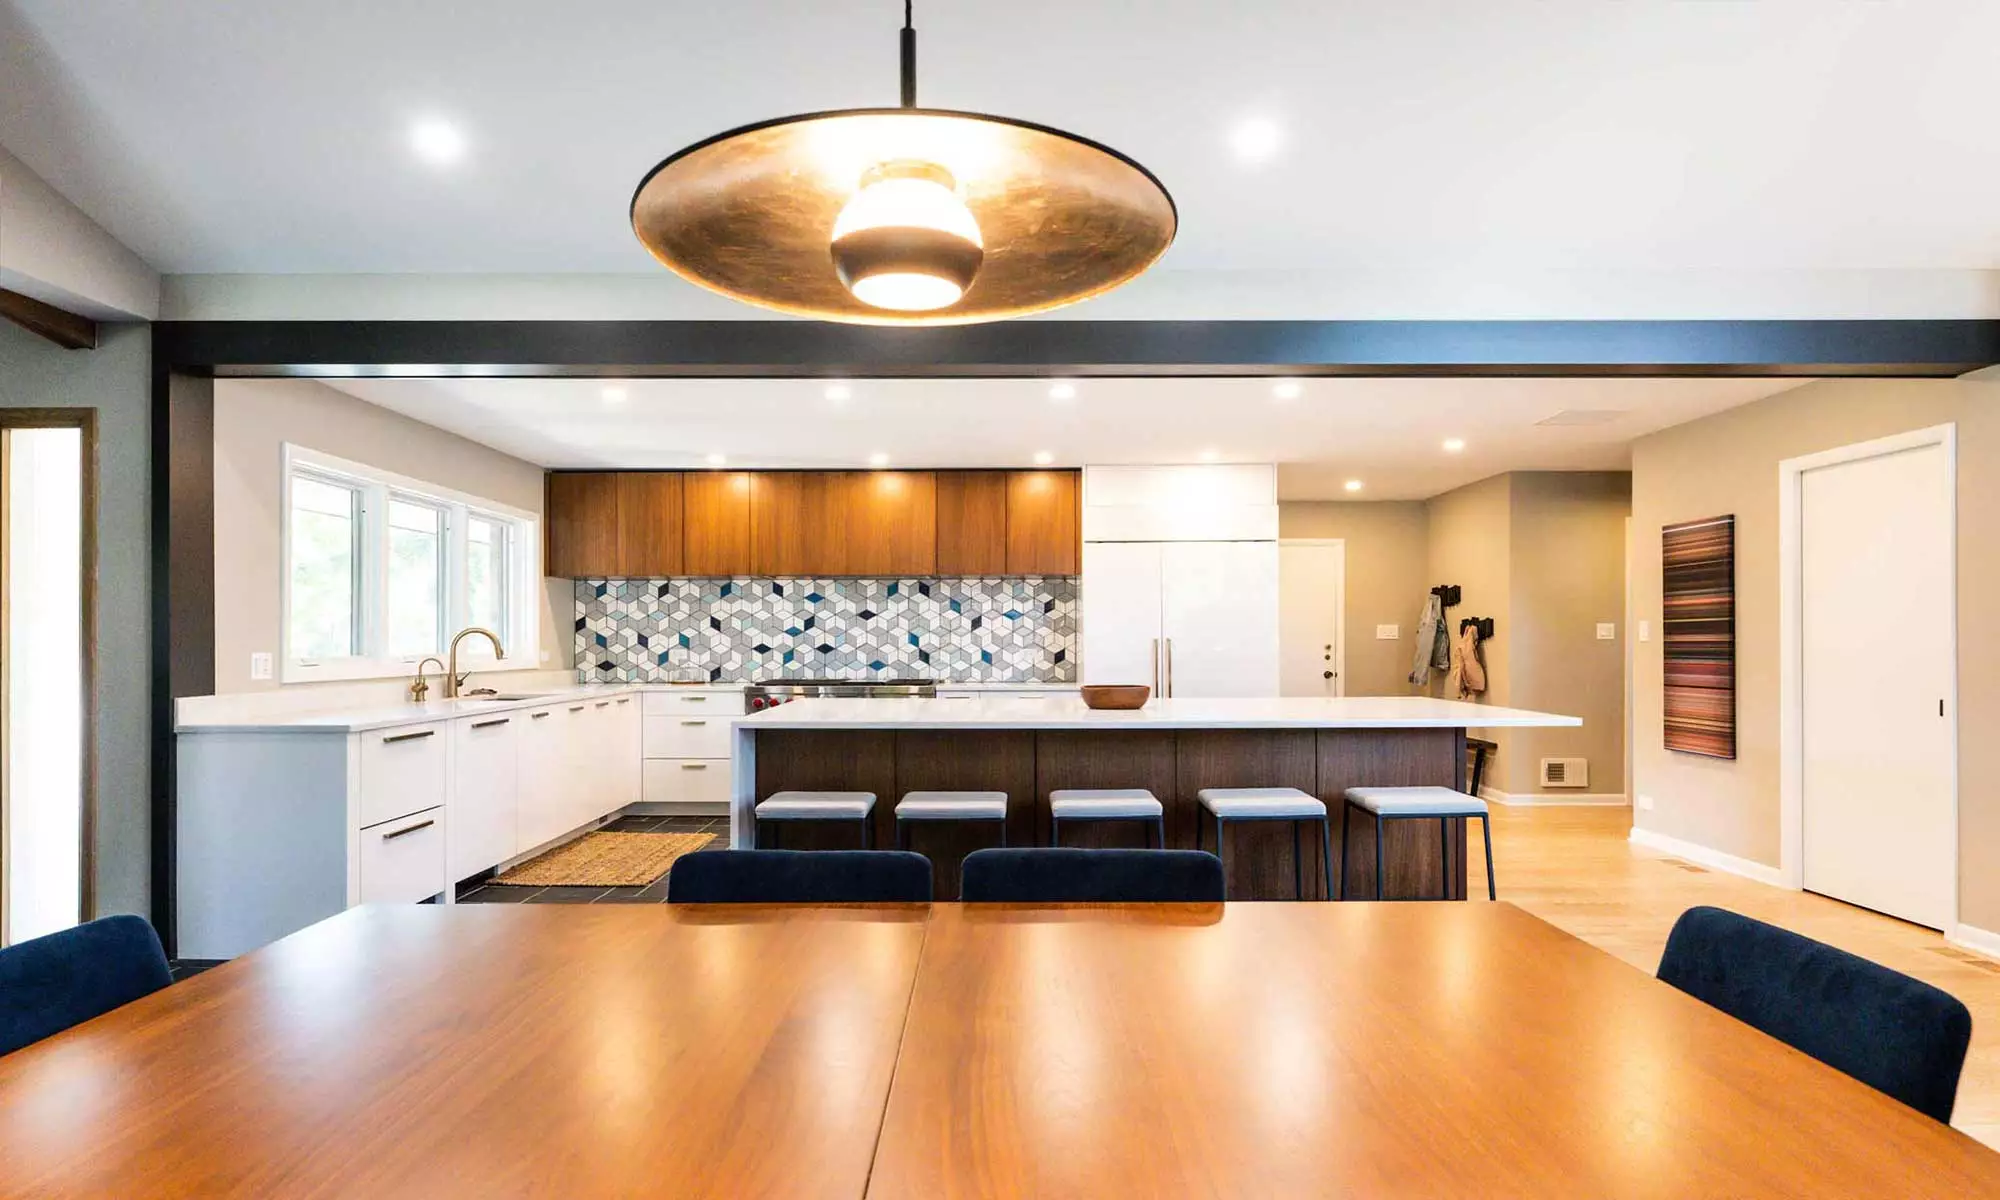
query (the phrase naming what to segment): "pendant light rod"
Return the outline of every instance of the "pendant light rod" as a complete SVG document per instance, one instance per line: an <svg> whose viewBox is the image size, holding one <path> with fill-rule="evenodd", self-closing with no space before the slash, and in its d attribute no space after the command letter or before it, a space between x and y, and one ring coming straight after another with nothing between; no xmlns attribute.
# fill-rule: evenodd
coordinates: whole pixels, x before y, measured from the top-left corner
<svg viewBox="0 0 2000 1200"><path fill-rule="evenodd" d="M916 108L916 36L912 21L913 0L905 0L905 24L900 33L901 67L901 105L905 108Z"/></svg>

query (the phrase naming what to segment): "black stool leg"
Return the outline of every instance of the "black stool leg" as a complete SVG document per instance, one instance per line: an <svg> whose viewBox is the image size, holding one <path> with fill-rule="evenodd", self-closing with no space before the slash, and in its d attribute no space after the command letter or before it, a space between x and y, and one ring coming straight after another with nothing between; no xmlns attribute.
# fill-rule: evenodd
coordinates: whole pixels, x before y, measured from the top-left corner
<svg viewBox="0 0 2000 1200"><path fill-rule="evenodd" d="M1334 896L1331 854L1330 831L1330 819L1323 815L1319 820L1321 827L1323 846L1323 866L1325 889L1323 895L1330 901ZM1344 883L1345 873L1343 864L1342 874Z"/></svg>
<svg viewBox="0 0 2000 1200"><path fill-rule="evenodd" d="M781 848L782 828L781 824L773 823L772 827L771 849L777 849Z"/></svg>
<svg viewBox="0 0 2000 1200"><path fill-rule="evenodd" d="M1376 813L1375 818L1375 874L1376 894L1375 898L1378 902L1383 899L1384 885L1383 846L1383 832L1384 820L1381 813Z"/></svg>
<svg viewBox="0 0 2000 1200"><path fill-rule="evenodd" d="M1154 818L1154 832L1157 838L1157 848L1165 850L1166 846L1166 836L1164 815Z"/></svg>
<svg viewBox="0 0 2000 1200"><path fill-rule="evenodd" d="M1225 874L1225 900L1226 898L1226 883L1227 873L1224 834L1224 822L1222 816L1218 813L1216 817L1217 839L1216 852L1218 859L1222 861Z"/></svg>
<svg viewBox="0 0 2000 1200"><path fill-rule="evenodd" d="M1300 829L1300 823L1297 819L1290 822L1293 842L1293 853L1295 873L1295 900L1303 900L1303 884Z"/></svg>
<svg viewBox="0 0 2000 1200"><path fill-rule="evenodd" d="M1343 800L1342 822L1343 828L1343 860L1341 866L1339 899L1343 901L1347 899L1349 878L1345 867L1346 859L1348 854L1351 804Z"/></svg>
<svg viewBox="0 0 2000 1200"><path fill-rule="evenodd" d="M1050 844L1052 848L1060 846L1060 839L1059 820L1052 816L1050 824L1051 838Z"/></svg>
<svg viewBox="0 0 2000 1200"><path fill-rule="evenodd" d="M1004 815L999 821L1000 831L1000 845L1003 849L1008 845L1007 828L1007 820Z"/></svg>
<svg viewBox="0 0 2000 1200"><path fill-rule="evenodd" d="M1449 847L1450 817L1440 817L1440 838L1441 900L1450 900L1449 862L1450 854Z"/></svg>
<svg viewBox="0 0 2000 1200"><path fill-rule="evenodd" d="M1492 851L1489 816L1482 815L1478 818L1482 821L1482 835L1484 843L1490 901L1497 900L1497 893L1493 870Z"/></svg>
<svg viewBox="0 0 2000 1200"><path fill-rule="evenodd" d="M866 814L861 819L861 833L863 849L874 849L874 836L872 814Z"/></svg>
<svg viewBox="0 0 2000 1200"><path fill-rule="evenodd" d="M905 822L900 816L895 819L896 844L897 850L907 850L909 846L909 833Z"/></svg>

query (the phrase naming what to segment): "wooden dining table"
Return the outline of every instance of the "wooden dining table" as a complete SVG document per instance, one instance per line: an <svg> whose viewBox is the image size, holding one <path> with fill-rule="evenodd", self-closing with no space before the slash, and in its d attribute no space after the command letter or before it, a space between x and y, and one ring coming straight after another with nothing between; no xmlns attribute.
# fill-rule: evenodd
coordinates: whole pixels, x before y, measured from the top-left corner
<svg viewBox="0 0 2000 1200"><path fill-rule="evenodd" d="M356 909L0 1060L0 1196L689 1197L1900 1196L2000 1196L2000 1155L1506 904L1231 904L1224 906L409 906Z"/></svg>

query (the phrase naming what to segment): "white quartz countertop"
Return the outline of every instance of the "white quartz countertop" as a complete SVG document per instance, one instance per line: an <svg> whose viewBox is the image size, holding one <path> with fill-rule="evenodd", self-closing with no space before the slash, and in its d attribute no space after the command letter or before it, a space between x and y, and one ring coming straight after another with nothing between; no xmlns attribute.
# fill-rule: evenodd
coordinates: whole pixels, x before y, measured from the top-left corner
<svg viewBox="0 0 2000 1200"><path fill-rule="evenodd" d="M1581 726L1580 717L1421 697L1198 699L1154 700L1136 711L1099 711L1086 708L1079 697L1026 698L995 694L955 700L921 699L810 699L795 701L739 719L736 727L747 732L768 729L903 729L926 728L1006 729L1492 728Z"/></svg>
<svg viewBox="0 0 2000 1200"><path fill-rule="evenodd" d="M463 698L452 700L433 700L420 704L406 702L342 707L323 711L289 712L260 711L253 703L214 705L203 715L178 721L177 733L299 733L304 732L349 733L530 708L538 708L637 693L645 689L635 684L592 684L563 687L523 689L521 693L503 692L504 699Z"/></svg>

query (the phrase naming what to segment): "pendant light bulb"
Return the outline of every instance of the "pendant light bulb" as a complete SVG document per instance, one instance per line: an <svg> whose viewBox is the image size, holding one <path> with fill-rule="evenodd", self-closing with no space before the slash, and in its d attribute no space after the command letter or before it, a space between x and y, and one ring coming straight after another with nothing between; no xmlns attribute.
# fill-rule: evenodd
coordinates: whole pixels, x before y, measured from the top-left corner
<svg viewBox="0 0 2000 1200"><path fill-rule="evenodd" d="M875 308L909 312L938 310L956 303L970 286L984 258L984 243L977 221L959 195L951 173L932 163L896 160L870 169L834 221L830 250L840 281L858 300Z"/></svg>

